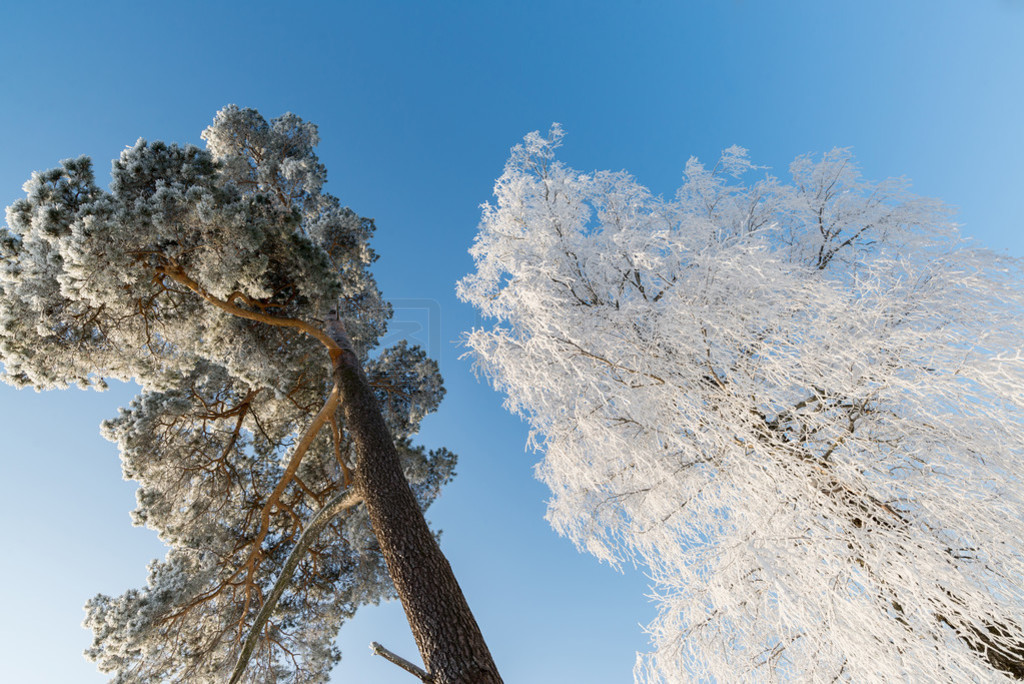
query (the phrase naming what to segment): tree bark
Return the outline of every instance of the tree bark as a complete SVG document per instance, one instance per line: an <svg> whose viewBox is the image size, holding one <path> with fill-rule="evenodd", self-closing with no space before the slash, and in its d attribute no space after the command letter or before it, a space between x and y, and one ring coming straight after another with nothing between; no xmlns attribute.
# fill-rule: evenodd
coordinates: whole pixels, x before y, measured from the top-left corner
<svg viewBox="0 0 1024 684"><path fill-rule="evenodd" d="M355 485L364 500L373 529L427 671L435 684L498 684L502 682L487 646L447 560L442 553L404 476L392 438L358 360L347 344L341 344L342 352L332 352L335 380L341 394L340 408L356 451Z"/></svg>

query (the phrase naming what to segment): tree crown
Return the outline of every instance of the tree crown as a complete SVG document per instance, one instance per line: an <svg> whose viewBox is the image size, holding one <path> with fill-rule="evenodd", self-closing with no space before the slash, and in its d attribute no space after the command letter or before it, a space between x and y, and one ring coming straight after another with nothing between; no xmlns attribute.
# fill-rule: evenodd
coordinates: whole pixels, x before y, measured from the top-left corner
<svg viewBox="0 0 1024 684"><path fill-rule="evenodd" d="M657 198L625 172L579 173L554 157L563 133L556 126L548 137L533 133L517 146L495 186L496 204L486 206L472 253L478 268L460 283L459 294L493 320L466 340L480 369L532 425L531 439L544 453L537 475L554 491L547 515L554 528L603 561L642 564L652 578L660 615L650 627L654 652L638 658L637 677L652 681L715 678L721 681L761 681L796 677L867 681L904 674L949 679L989 678L995 672L1024 678L1024 614L1022 526L1024 465L1024 341L1024 284L1020 263L961 241L941 204L909 194L905 180L865 181L846 149L794 161L789 183L769 175L747 182L756 170L741 147L727 149L713 169L691 158L675 198Z"/></svg>

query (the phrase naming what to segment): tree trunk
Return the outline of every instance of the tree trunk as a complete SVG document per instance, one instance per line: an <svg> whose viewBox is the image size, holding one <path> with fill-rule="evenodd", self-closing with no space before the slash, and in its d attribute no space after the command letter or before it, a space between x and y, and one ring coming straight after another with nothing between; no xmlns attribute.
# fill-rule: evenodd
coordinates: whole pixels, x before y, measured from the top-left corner
<svg viewBox="0 0 1024 684"><path fill-rule="evenodd" d="M428 673L435 684L498 684L502 681L487 646L447 560L430 530L402 471L395 447L372 390L354 353L342 345L344 351L333 353L335 379L341 394L341 410L356 450L355 484L365 501L371 524Z"/></svg>

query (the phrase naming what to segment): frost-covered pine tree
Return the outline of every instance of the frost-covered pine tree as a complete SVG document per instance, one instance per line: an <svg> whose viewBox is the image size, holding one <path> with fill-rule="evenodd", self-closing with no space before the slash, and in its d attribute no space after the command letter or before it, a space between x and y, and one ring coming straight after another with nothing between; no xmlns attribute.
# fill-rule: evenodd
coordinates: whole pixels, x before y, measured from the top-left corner
<svg viewBox="0 0 1024 684"><path fill-rule="evenodd" d="M469 334L467 342L480 368L507 397L507 407L527 418L543 457L537 472L554 493L547 516L554 528L603 561L638 563L649 573L660 614L649 628L654 651L637 657L638 681L990 681L1024 678L1024 291L1020 262L971 246L960 238L941 204L909 195L903 181L866 182L845 150L795 160L789 184L770 177L744 182L755 170L740 147L728 149L712 170L691 159L676 197L656 198L625 173L580 173L554 160L560 129L546 138L533 133L514 151L496 186L496 206L486 206L473 253L478 270L460 283L459 294L494 322Z"/></svg>
<svg viewBox="0 0 1024 684"><path fill-rule="evenodd" d="M87 655L118 682L325 682L339 655L333 644L338 628L359 606L396 596L401 599L429 674L435 682L500 682L476 623L422 513L453 474L454 456L444 449L428 452L410 442L422 418L437 407L444 391L437 367L421 350L403 343L371 355L391 313L368 269L376 258L368 243L375 226L322 191L326 173L314 153L318 129L290 114L268 122L256 111L229 106L203 134L208 149L140 141L115 159L109 191L97 186L88 158L71 159L25 183L26 196L7 209L7 227L0 229L0 353L5 381L25 388L102 387L108 378L138 382L143 392L102 429L120 448L125 476L139 482L135 523L155 529L169 549L165 559L151 563L147 586L115 597L101 595L88 602L86 623L96 636Z"/></svg>

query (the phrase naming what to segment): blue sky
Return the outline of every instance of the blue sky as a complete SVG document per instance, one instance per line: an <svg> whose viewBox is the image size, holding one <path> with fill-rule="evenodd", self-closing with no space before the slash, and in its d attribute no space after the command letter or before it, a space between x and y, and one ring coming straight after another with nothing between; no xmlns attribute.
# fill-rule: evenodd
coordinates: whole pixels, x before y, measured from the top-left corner
<svg viewBox="0 0 1024 684"><path fill-rule="evenodd" d="M838 1L768 0L573 2L266 2L86 3L57 1L44 4L4 3L0 10L0 203L11 204L30 173L82 153L94 157L102 181L110 159L139 137L193 143L218 109L228 103L259 108L268 118L289 110L319 124L330 192L377 223L378 280L397 308L397 326L439 358L449 391L440 413L427 421L421 440L459 453L459 476L429 513L507 682L630 682L634 652L646 644L640 625L655 617L641 572L616 573L556 537L543 520L546 492L531 476L538 455L525 451L526 429L501 409L501 397L475 379L455 340L475 322L474 312L454 298L454 282L473 268L466 251L510 148L526 133L560 121L568 132L562 158L579 169L626 169L659 194L673 193L689 155L711 160L732 143L749 148L754 161L783 174L793 156L851 146L867 177L907 176L919 192L955 206L965 234L994 249L1024 258L1024 2L1017 0ZM129 526L134 486L121 480L116 450L98 435L98 424L129 400L132 388L117 387L107 394L19 392L0 386L1 519L7 523L5 550L0 556L0 680L23 682L105 682L80 655L91 636L80 627L82 604L96 592L117 593L145 582L145 562L163 553L152 532ZM409 683L411 676L368 652L374 639L410 659L417 655L399 606L391 604L366 610L342 630L343 659L331 681Z"/></svg>

